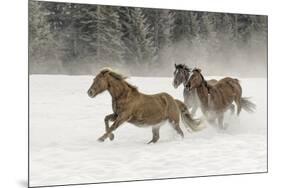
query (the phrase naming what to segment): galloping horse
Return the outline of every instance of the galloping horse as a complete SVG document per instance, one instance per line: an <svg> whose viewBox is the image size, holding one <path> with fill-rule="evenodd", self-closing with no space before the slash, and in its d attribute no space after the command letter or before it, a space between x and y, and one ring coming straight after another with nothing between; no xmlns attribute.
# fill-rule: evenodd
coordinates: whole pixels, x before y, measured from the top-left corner
<svg viewBox="0 0 281 188"><path fill-rule="evenodd" d="M175 64L175 68L174 75L173 84L174 88L178 88L179 85L183 84L184 86L183 96L184 98L184 102L189 109L191 108L191 114L194 115L199 107L200 107L200 101L197 94L197 90L195 89L191 91L187 91L189 90L185 87L189 77L191 69L189 68L184 64ZM213 85L217 83L218 81L214 79L211 79L206 82L210 85ZM232 114L233 114L235 110L235 106L231 104L230 109Z"/></svg>
<svg viewBox="0 0 281 188"><path fill-rule="evenodd" d="M203 114L212 120L218 119L219 128L223 129L225 128L223 123L224 113L232 104L234 101L237 106L237 115L239 115L242 108L248 112L253 112L255 108L255 104L250 101L246 98L242 98L242 89L240 85L238 80L228 77L224 78L220 80L215 84L211 85L206 81L201 73L200 69L195 68L190 71L190 74L188 80L186 84L186 88L190 91L197 89L198 96L201 103L201 107ZM209 113L213 115L212 117L209 117Z"/></svg>
<svg viewBox="0 0 281 188"><path fill-rule="evenodd" d="M156 143L159 139L159 131L160 127L159 124L167 120L182 138L184 135L179 125L180 116L181 117L185 126L189 126L192 130L196 131L201 129L199 125L200 121L192 119L191 115L183 102L175 99L167 93L160 93L152 95L143 94L134 86L125 81L126 77L107 68L100 71L98 75L94 79L92 84L88 91L88 95L92 98L105 91L108 90L112 98L112 105L113 113L106 116L104 120L106 133L97 140L102 141L109 137L111 141L115 138L112 132L125 122L131 123L139 127L152 126L153 139L149 143ZM110 127L109 125L109 121L115 121Z"/></svg>

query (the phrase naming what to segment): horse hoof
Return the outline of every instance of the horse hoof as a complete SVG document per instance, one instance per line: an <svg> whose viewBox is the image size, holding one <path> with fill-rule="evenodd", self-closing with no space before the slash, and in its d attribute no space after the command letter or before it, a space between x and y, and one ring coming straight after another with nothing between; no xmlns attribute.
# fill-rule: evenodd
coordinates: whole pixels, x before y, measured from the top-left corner
<svg viewBox="0 0 281 188"><path fill-rule="evenodd" d="M109 138L112 142L114 139L114 134L110 134Z"/></svg>
<svg viewBox="0 0 281 188"><path fill-rule="evenodd" d="M97 140L100 142L104 142L104 137L103 139L102 137Z"/></svg>
<svg viewBox="0 0 281 188"><path fill-rule="evenodd" d="M147 144L156 143L156 141L152 140L147 143Z"/></svg>

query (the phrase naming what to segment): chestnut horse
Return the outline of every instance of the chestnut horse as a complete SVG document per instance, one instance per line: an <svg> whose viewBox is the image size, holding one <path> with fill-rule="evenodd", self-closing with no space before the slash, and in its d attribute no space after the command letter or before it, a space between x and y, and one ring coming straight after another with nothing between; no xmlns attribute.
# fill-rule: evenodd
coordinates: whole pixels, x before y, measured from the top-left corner
<svg viewBox="0 0 281 188"><path fill-rule="evenodd" d="M218 119L219 128L223 129L225 128L223 123L224 113L234 101L237 106L237 115L239 115L242 108L248 112L253 112L255 108L255 104L250 101L246 98L242 98L242 89L240 85L238 80L228 77L219 80L216 84L212 85L208 84L201 73L200 69L195 68L191 70L188 80L186 84L186 88L190 91L197 89L197 93L201 103L201 108L204 115L212 121ZM211 117L209 116L211 113Z"/></svg>
<svg viewBox="0 0 281 188"><path fill-rule="evenodd" d="M152 139L149 143L154 143L158 141L159 137L159 131L160 127L159 124L167 120L182 138L184 135L179 124L180 117L181 117L185 126L189 126L194 131L200 130L199 121L192 118L183 102L175 99L167 93L160 93L152 95L143 94L134 86L125 81L126 77L113 71L107 68L100 71L100 73L95 77L93 82L88 91L88 95L92 98L105 91L108 90L112 98L112 105L113 113L106 116L104 120L106 133L97 140L102 141L109 137L112 141L114 138L113 131L117 129L122 123L128 122L140 127L144 127L151 126L153 135ZM109 121L115 122L109 127Z"/></svg>

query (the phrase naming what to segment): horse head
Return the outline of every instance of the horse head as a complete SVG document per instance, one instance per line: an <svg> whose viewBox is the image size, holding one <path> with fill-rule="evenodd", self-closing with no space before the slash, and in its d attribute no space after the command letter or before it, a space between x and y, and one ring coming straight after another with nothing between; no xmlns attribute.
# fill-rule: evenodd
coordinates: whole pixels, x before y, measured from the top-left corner
<svg viewBox="0 0 281 188"><path fill-rule="evenodd" d="M190 72L187 82L185 86L189 91L195 88L197 88L205 81L201 73L201 69L195 68L193 68Z"/></svg>
<svg viewBox="0 0 281 188"><path fill-rule="evenodd" d="M181 84L186 82L188 77L189 77L190 71L190 67L189 69L186 65L182 64L175 64L175 68L174 75L173 84L174 88L176 88Z"/></svg>
<svg viewBox="0 0 281 188"><path fill-rule="evenodd" d="M92 98L106 90L107 90L109 85L108 82L109 73L111 72L111 69L107 68L106 69L102 69L96 76L93 81L92 85L91 86L88 90L88 96Z"/></svg>

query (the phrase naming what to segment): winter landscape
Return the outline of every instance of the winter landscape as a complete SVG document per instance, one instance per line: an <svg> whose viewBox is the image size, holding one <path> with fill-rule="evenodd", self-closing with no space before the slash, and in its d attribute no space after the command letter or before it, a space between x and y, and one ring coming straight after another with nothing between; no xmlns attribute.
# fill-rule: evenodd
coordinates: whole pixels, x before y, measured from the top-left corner
<svg viewBox="0 0 281 188"><path fill-rule="evenodd" d="M181 127L185 134L185 138L181 139L168 123L160 129L160 140L155 144L146 144L152 137L151 128L139 128L127 123L121 126L115 133L115 141L106 140L103 144L96 140L104 133L104 116L112 112L110 95L106 92L93 99L89 98L86 92L92 82L93 76L61 76L31 75L30 80L30 161L30 170L31 186L82 183L88 183L131 180L212 175L263 172L267 170L267 123L266 100L266 80L261 78L253 78L241 79L244 96L251 96L253 101L257 104L257 111L252 115L242 110L240 118L228 114L226 118L227 130L221 131L205 122L206 128L199 132L189 133L181 123ZM129 82L138 86L139 91L152 94L162 91L167 92L177 98L183 100L182 93L182 88L174 89L172 85L172 78L131 77ZM198 110L197 117L202 117Z"/></svg>
<svg viewBox="0 0 281 188"><path fill-rule="evenodd" d="M267 172L267 16L254 15L143 8L66 3L29 1L29 136L29 186L40 186L89 183L167 178L263 172ZM243 90L242 97L248 97L257 105L254 113L241 112L239 117L226 112L225 116L226 130L221 130L207 122L199 109L194 116L200 118L205 128L198 132L188 132L182 123L180 125L184 133L183 139L166 123L160 128L160 140L154 144L146 144L152 137L151 128L140 128L125 122L114 133L115 137L114 141L106 140L102 144L96 140L105 133L104 117L112 112L111 97L107 91L91 99L87 92L95 76L102 67L109 67L127 76L127 81L138 88L140 92L148 94L166 92L183 102L183 85L176 89L172 86L174 67L174 63L200 68L206 79L218 79L228 76L239 79Z"/></svg>

